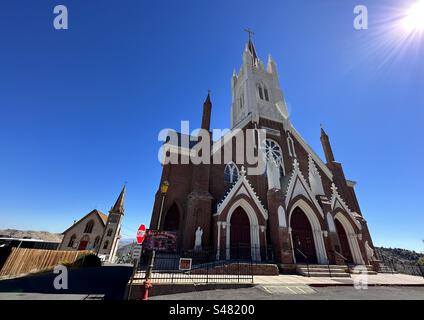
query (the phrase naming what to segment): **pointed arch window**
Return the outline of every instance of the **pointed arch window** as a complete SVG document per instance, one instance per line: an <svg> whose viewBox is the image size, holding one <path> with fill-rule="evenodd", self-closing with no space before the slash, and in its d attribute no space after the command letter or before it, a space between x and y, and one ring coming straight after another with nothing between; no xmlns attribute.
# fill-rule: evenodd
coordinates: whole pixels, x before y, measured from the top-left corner
<svg viewBox="0 0 424 320"><path fill-rule="evenodd" d="M260 85L258 85L258 90L260 99L263 100L264 99L262 86Z"/></svg>
<svg viewBox="0 0 424 320"><path fill-rule="evenodd" d="M93 246L95 249L99 244L100 240L100 236L97 236L94 241Z"/></svg>
<svg viewBox="0 0 424 320"><path fill-rule="evenodd" d="M294 142L289 132L287 134L287 142L289 154L292 157L296 157L296 154L294 146Z"/></svg>
<svg viewBox="0 0 424 320"><path fill-rule="evenodd" d="M178 207L175 202L168 210L166 213L163 224L162 229L162 230L167 231L178 231L179 229L180 215Z"/></svg>
<svg viewBox="0 0 424 320"><path fill-rule="evenodd" d="M108 228L107 235L108 237L112 236L113 229L112 231L111 227L109 230Z"/></svg>
<svg viewBox="0 0 424 320"><path fill-rule="evenodd" d="M93 220L89 220L91 221L88 221L85 227L84 233L91 233L93 229L94 225L94 221Z"/></svg>
<svg viewBox="0 0 424 320"><path fill-rule="evenodd" d="M269 101L269 97L268 90L264 85L264 92L265 100L268 101Z"/></svg>
<svg viewBox="0 0 424 320"><path fill-rule="evenodd" d="M68 243L68 247L72 247L71 248L74 246L76 238L76 236L77 235L73 234L70 239Z"/></svg>
<svg viewBox="0 0 424 320"><path fill-rule="evenodd" d="M259 98L262 100L269 101L269 92L266 86L262 84L258 84L257 86L258 88Z"/></svg>
<svg viewBox="0 0 424 320"><path fill-rule="evenodd" d="M283 154L282 150L279 144L275 141L271 139L266 139L261 147L262 152L264 152L266 161L269 161L272 157L272 159L280 170L281 175L285 175L284 163ZM267 173L267 170L265 170L264 175L268 174Z"/></svg>
<svg viewBox="0 0 424 320"><path fill-rule="evenodd" d="M224 173L224 182L229 183L233 183L237 181L239 176L239 171L235 163L231 162L225 166Z"/></svg>
<svg viewBox="0 0 424 320"><path fill-rule="evenodd" d="M243 91L240 95L239 102L240 109L243 109L244 103L244 96Z"/></svg>
<svg viewBox="0 0 424 320"><path fill-rule="evenodd" d="M108 248L109 242L107 241L105 241L103 247L104 251L105 250Z"/></svg>

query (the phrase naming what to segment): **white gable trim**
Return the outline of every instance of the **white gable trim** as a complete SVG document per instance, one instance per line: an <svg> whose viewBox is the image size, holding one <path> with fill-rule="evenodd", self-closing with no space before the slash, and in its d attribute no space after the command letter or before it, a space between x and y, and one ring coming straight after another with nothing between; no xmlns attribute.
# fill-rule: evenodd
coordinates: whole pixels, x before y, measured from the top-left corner
<svg viewBox="0 0 424 320"><path fill-rule="evenodd" d="M342 198L338 192L336 185L333 182L331 187L332 191L332 194L330 202L331 202L331 209L334 210L338 208L339 208L347 212L355 223L359 229L362 229L362 226L353 213Z"/></svg>
<svg viewBox="0 0 424 320"><path fill-rule="evenodd" d="M289 129L289 130L296 138L296 139L302 146L311 156L315 162L320 168L327 176L330 180L333 180L333 175L331 171L330 170L320 158L306 142L290 122Z"/></svg>
<svg viewBox="0 0 424 320"><path fill-rule="evenodd" d="M76 226L82 224L83 222L87 222L92 219L94 219L95 221L96 218L92 218L93 215L98 218L97 219L100 223L100 224L104 229L106 226L106 224L96 211L97 210L93 210L87 214L83 217L77 221L71 226L67 228L64 232L62 232L63 235L74 229Z"/></svg>
<svg viewBox="0 0 424 320"><path fill-rule="evenodd" d="M325 195L324 189L323 188L321 176L312 158L311 154L309 154L308 157L308 175L310 187L314 195Z"/></svg>
<svg viewBox="0 0 424 320"><path fill-rule="evenodd" d="M231 200L236 196L240 194L245 194L252 199L253 199L256 205L265 219L266 221L268 218L268 213L259 199L256 193L251 185L247 179L246 174L243 166L239 177L239 178L235 185L228 192L222 202L218 204L217 209L217 213L213 215L220 215L227 206Z"/></svg>
<svg viewBox="0 0 424 320"><path fill-rule="evenodd" d="M286 193L286 200L285 204L287 208L291 200L298 195L303 195L307 198L313 203L320 213L324 219L324 213L309 187L307 183L300 170L298 162L296 158L293 162L293 167L294 167L292 175L290 179Z"/></svg>

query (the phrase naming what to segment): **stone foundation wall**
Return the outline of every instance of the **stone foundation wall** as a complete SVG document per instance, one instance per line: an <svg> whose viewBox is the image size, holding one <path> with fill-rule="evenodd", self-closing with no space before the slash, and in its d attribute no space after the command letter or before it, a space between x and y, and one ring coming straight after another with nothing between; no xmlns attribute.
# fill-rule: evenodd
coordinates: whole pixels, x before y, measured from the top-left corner
<svg viewBox="0 0 424 320"><path fill-rule="evenodd" d="M198 269L192 270L191 274L201 274L220 275L224 275L226 274L231 275L235 275L239 274L244 275L251 275L249 274L258 275L265 275L274 276L280 274L277 265L273 264L252 264L244 263L236 264L238 263L229 264L212 267L208 269L204 268L200 268Z"/></svg>

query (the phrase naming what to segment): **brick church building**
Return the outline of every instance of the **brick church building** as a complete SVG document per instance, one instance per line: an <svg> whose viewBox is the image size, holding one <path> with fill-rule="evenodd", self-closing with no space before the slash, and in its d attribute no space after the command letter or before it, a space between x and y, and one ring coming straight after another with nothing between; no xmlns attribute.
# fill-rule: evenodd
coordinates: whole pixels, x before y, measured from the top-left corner
<svg viewBox="0 0 424 320"><path fill-rule="evenodd" d="M251 141L255 150L263 150L266 157L266 168L263 174L249 175L249 162L240 163L233 148L233 158L218 164L197 163L164 164L160 185L166 181L170 184L165 196L159 189L156 195L150 225L151 229L176 232L177 238L177 248L181 251L212 249L216 260L227 260L244 258L259 261L271 260L281 265L293 265L307 262L311 264L370 264L374 257L374 249L366 221L363 217L354 189L356 182L346 179L341 163L335 160L328 136L321 127L321 141L325 156L325 162L314 152L294 127L288 116L283 93L280 87L276 64L270 55L265 66L258 57L250 35L243 53L242 65L238 73L234 72L231 81L232 98L231 113L231 130L219 140L211 143L211 157L226 145L236 143L235 132L244 133L261 130L266 132L266 138L261 142L254 137ZM180 133L178 141L164 143L164 152L182 157L190 153L196 145L196 141L184 146L180 143L184 135ZM210 132L212 105L209 93L203 106L201 128Z"/></svg>

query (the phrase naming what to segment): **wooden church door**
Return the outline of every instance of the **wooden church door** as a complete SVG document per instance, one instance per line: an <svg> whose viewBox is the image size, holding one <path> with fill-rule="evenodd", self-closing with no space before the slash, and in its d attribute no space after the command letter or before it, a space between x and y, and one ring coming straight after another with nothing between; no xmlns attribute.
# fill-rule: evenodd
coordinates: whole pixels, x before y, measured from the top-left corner
<svg viewBox="0 0 424 320"><path fill-rule="evenodd" d="M89 240L89 237L85 235L85 236L82 237L79 244L78 249L79 250L86 250Z"/></svg>
<svg viewBox="0 0 424 320"><path fill-rule="evenodd" d="M317 263L317 259L315 245L313 235L312 228L308 219L304 212L298 208L296 208L292 215L291 222L293 244L293 248L296 260L296 263Z"/></svg>
<svg viewBox="0 0 424 320"><path fill-rule="evenodd" d="M353 263L353 257L351 252L349 243L347 235L343 226L338 219L335 219L335 224L339 239L341 248L340 247L341 251L340 253L346 258L348 263Z"/></svg>
<svg viewBox="0 0 424 320"><path fill-rule="evenodd" d="M249 219L245 211L240 207L239 207L233 212L230 223L231 224L230 229L231 258L232 259L252 259L251 252L250 222Z"/></svg>

